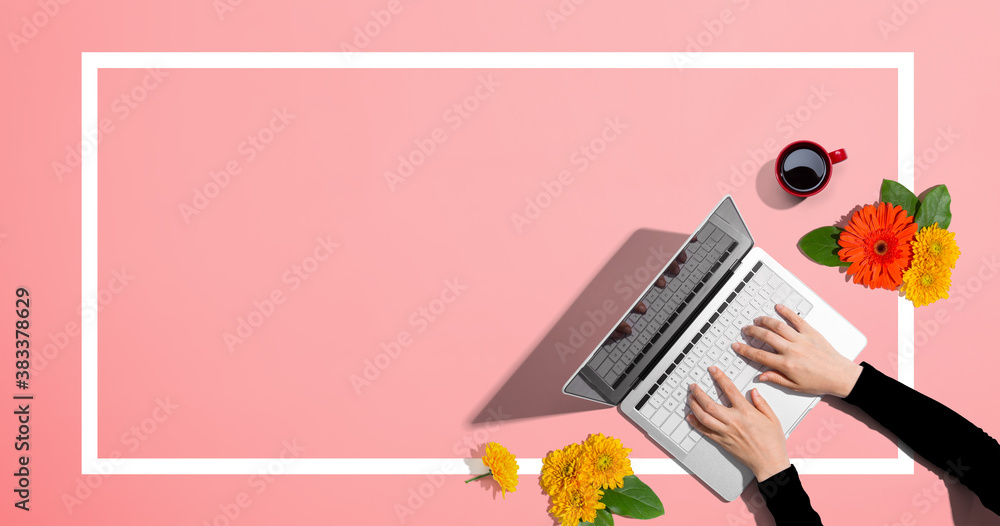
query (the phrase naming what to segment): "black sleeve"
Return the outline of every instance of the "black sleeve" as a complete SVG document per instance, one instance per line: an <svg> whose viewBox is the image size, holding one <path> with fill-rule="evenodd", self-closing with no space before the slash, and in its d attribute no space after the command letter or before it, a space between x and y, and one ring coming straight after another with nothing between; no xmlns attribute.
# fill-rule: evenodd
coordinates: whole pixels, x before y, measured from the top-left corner
<svg viewBox="0 0 1000 526"><path fill-rule="evenodd" d="M866 362L862 362L863 370L853 389L844 400L862 409L911 448L917 454L947 472L947 476L955 478L976 494L987 509L1000 515L1000 443L974 424L942 404L883 374Z"/></svg>
<svg viewBox="0 0 1000 526"><path fill-rule="evenodd" d="M769 510L774 518L776 526L821 526L822 522L819 516L812 507L808 496L802 486L795 466L791 466L763 481L758 483L758 488Z"/></svg>

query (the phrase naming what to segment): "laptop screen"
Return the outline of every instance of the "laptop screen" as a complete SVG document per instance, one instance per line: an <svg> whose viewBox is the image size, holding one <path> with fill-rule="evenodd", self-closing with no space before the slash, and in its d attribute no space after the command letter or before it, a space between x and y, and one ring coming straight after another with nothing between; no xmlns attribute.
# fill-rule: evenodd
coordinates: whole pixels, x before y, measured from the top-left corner
<svg viewBox="0 0 1000 526"><path fill-rule="evenodd" d="M731 271L753 246L753 240L731 197L726 196L667 264L639 296L626 315L613 325L611 330L563 388L565 393L613 405L620 403L635 384L642 379L652 364L665 354Z"/></svg>

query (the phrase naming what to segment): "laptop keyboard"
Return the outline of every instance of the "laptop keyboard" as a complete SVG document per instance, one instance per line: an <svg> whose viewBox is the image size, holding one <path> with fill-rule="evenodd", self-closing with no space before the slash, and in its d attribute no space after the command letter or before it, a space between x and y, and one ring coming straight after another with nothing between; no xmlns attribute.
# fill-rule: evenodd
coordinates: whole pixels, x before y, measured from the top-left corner
<svg viewBox="0 0 1000 526"><path fill-rule="evenodd" d="M647 307L645 314L631 313L625 320L632 328L632 333L618 340L609 339L596 351L588 364L612 389L617 389L621 383L694 298L697 294L737 247L738 243L722 230L709 223L696 236L699 241L693 241L685 248L687 259L676 276L668 277L665 288L654 286L641 299Z"/></svg>
<svg viewBox="0 0 1000 526"><path fill-rule="evenodd" d="M742 331L742 327L752 324L757 316L774 316L775 303L782 303L805 317L814 307L763 262L758 262L686 346L678 357L670 363L661 363L650 375L650 379L660 375L636 406L636 410L687 453L704 437L684 419L691 410L687 402L690 384L697 382L714 401L731 406L725 395L719 392L707 369L713 364L723 370L741 392L763 368L760 364L745 359L731 349L731 344L739 340L774 353L773 348L754 338L748 338Z"/></svg>

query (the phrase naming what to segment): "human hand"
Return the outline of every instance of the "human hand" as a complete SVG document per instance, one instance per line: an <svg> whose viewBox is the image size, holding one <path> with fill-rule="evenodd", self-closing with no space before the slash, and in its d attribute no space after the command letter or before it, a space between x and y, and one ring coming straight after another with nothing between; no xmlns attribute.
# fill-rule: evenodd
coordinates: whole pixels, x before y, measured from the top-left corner
<svg viewBox="0 0 1000 526"><path fill-rule="evenodd" d="M746 334L771 346L776 352L755 348L741 342L734 343L733 348L737 353L772 369L763 373L759 379L805 393L819 395L831 394L843 398L850 394L863 368L837 352L826 339L795 312L782 305L777 305L775 310L792 325L771 317L760 317L755 320L755 325L743 328Z"/></svg>
<svg viewBox="0 0 1000 526"><path fill-rule="evenodd" d="M721 369L711 366L709 372L733 407L727 407L715 402L696 384L690 384L691 394L689 398L691 413L687 418L691 425L715 442L751 469L758 481L763 481L782 471L790 466L783 429L779 420L768 404L755 388L751 392L751 402L746 399Z"/></svg>

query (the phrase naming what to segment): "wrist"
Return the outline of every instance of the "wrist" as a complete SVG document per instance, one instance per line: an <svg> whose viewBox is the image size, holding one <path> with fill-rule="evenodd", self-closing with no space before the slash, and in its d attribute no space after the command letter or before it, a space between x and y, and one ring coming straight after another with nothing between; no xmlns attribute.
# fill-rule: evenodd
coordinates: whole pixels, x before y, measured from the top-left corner
<svg viewBox="0 0 1000 526"><path fill-rule="evenodd" d="M789 459L787 458L778 459L765 465L757 467L752 470L758 482L762 482L787 469L791 466Z"/></svg>
<svg viewBox="0 0 1000 526"><path fill-rule="evenodd" d="M850 367L847 368L835 392L830 393L840 398L844 398L848 396L856 384L863 370L862 366L851 362Z"/></svg>

